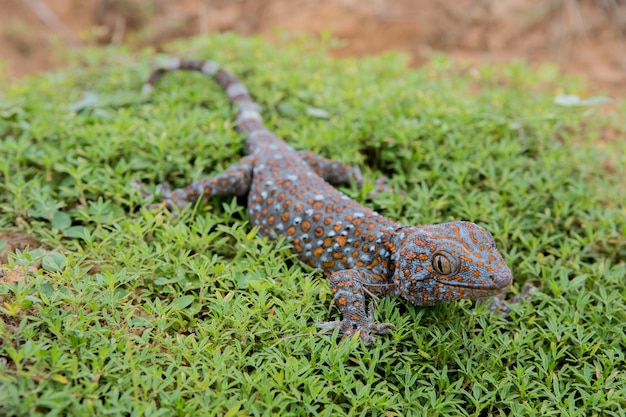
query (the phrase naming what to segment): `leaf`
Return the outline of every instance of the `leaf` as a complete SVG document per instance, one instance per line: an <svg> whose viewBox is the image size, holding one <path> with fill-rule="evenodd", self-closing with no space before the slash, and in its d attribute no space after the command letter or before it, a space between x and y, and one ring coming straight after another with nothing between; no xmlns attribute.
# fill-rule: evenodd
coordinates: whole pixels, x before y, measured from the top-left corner
<svg viewBox="0 0 626 417"><path fill-rule="evenodd" d="M56 229L63 230L69 228L71 225L71 218L67 213L59 211L57 211L53 216L52 220L52 224Z"/></svg>
<svg viewBox="0 0 626 417"><path fill-rule="evenodd" d="M297 116L301 113L300 112L297 108L292 105L288 103L282 103L278 104L277 108L280 114L284 116L293 116L293 117Z"/></svg>
<svg viewBox="0 0 626 417"><path fill-rule="evenodd" d="M101 101L97 93L91 92L86 92L83 94L83 98L69 105L68 107L70 111L79 111L87 109L91 109L96 108L101 106Z"/></svg>
<svg viewBox="0 0 626 417"><path fill-rule="evenodd" d="M166 285L170 283L170 281L168 278L164 277L161 277L154 279L153 282L155 285L162 286Z"/></svg>
<svg viewBox="0 0 626 417"><path fill-rule="evenodd" d="M66 263L66 259L64 255L58 252L50 252L42 259L42 269L52 272L57 272L63 269Z"/></svg>
<svg viewBox="0 0 626 417"><path fill-rule="evenodd" d="M7 99L3 96L0 100L0 119L11 119L20 114L24 113L23 105L23 101L4 101Z"/></svg>
<svg viewBox="0 0 626 417"><path fill-rule="evenodd" d="M194 300L194 296L188 295L177 298L171 302L168 308L168 310L173 311L179 311L191 305Z"/></svg>
<svg viewBox="0 0 626 417"><path fill-rule="evenodd" d="M603 104L611 103L613 101L607 97L599 96L591 97L586 99L582 99L577 95L567 94L555 96L554 101L555 104L563 106L585 106Z"/></svg>
<svg viewBox="0 0 626 417"><path fill-rule="evenodd" d="M90 235L89 230L89 229L84 226L73 226L63 230L63 235L70 238L79 238L84 239Z"/></svg>
<svg viewBox="0 0 626 417"><path fill-rule="evenodd" d="M32 250L28 251L30 259L34 262L38 260L43 258L46 254L46 250L43 248L37 248Z"/></svg>
<svg viewBox="0 0 626 417"><path fill-rule="evenodd" d="M52 377L53 380L63 384L67 384L69 381L65 376L58 374L53 376Z"/></svg>
<svg viewBox="0 0 626 417"><path fill-rule="evenodd" d="M320 108L312 107L307 107L306 112L309 115L313 117L325 119L329 119L330 118L330 114L325 110Z"/></svg>

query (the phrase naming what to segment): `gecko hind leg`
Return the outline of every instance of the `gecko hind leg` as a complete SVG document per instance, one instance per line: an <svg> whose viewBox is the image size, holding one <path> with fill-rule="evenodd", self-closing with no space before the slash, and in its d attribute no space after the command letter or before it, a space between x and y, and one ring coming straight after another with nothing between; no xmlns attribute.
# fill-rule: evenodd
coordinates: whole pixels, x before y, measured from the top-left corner
<svg viewBox="0 0 626 417"><path fill-rule="evenodd" d="M197 202L198 200L214 196L247 196L252 179L252 171L255 163L255 159L252 155L248 155L221 173L209 178L201 179L192 183L187 187L169 190L166 184L160 185L161 193L155 198L160 198L161 202L159 205L163 206L172 211L180 210L189 204ZM146 198L155 197L152 193L145 191L139 183L135 182L134 184Z"/></svg>

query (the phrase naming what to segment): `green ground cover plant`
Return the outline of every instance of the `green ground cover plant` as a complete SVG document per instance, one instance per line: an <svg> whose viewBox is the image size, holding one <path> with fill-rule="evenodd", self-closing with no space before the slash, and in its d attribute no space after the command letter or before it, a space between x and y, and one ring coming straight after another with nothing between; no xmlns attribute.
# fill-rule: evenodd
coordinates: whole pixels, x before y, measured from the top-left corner
<svg viewBox="0 0 626 417"><path fill-rule="evenodd" d="M43 244L10 254L2 276L20 274L17 280L0 279L0 414L8 416L53 415L130 415L134 416L209 415L304 415L623 416L626 410L626 200L623 122L615 114L601 115L590 101L554 100L564 93L586 95L585 87L548 66L532 69L521 63L475 68L437 56L423 69L407 69L405 57L393 54L363 59L328 59L327 43L301 38L274 47L255 39L224 35L172 43L166 54L219 61L243 80L259 103L268 126L293 146L362 166L367 187L341 189L362 203L377 176L387 175L396 190L365 203L388 216L410 224L471 220L491 230L515 277L512 295L529 281L538 287L530 302L516 306L509 317L494 315L484 306L461 301L430 308L413 307L393 298L379 301L378 321L394 323L398 329L366 349L357 337L343 342L318 332L314 323L328 319L331 295L325 278L295 261L286 242L263 239L249 225L245 207L236 198L216 199L183 211L179 217L143 208L147 201L129 184L136 177L151 185L167 180L177 187L222 170L242 155L242 140L233 129L233 113L225 96L213 81L196 73L174 73L161 80L150 97L139 95L141 84L155 64L155 55L108 48L81 52L72 68L5 85L0 104L0 229L26 233Z"/></svg>

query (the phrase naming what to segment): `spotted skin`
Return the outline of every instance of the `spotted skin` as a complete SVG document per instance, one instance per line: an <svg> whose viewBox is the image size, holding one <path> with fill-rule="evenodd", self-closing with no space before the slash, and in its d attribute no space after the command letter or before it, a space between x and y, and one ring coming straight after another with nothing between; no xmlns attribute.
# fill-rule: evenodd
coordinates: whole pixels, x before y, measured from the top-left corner
<svg viewBox="0 0 626 417"><path fill-rule="evenodd" d="M249 217L252 224L259 227L261 233L270 237L287 236L300 262L323 271L329 279L335 302L341 312L342 320L324 323L318 326L327 329L339 328L341 335L350 336L358 332L367 346L373 342L375 333L388 333L393 327L391 323L375 324L371 303L367 314L365 305L367 296L399 296L416 305L434 305L446 301L462 299L482 299L495 295L510 286L512 279L511 271L496 248L492 234L474 223L464 222L414 226L402 225L367 208L335 189L331 184L348 184L353 181L360 187L362 181L359 169L314 154L295 150L264 127L258 108L242 83L212 61L174 60L168 65L153 72L144 86L144 91L149 92L159 77L171 70L193 70L212 76L225 91L236 110L236 129L246 136L245 144L246 156L221 174L195 182L185 188L165 192L162 196L163 204L171 209L180 209L205 197L230 195L247 196Z"/></svg>

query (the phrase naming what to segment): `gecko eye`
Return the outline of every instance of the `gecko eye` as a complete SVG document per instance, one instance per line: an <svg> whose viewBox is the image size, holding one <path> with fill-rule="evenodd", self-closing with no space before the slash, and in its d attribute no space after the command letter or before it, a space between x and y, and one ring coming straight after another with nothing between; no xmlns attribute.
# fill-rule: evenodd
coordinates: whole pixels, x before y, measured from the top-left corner
<svg viewBox="0 0 626 417"><path fill-rule="evenodd" d="M432 260L432 264L434 269L438 274L443 275L449 275L456 271L457 267L453 257L445 252L438 252L434 254Z"/></svg>

